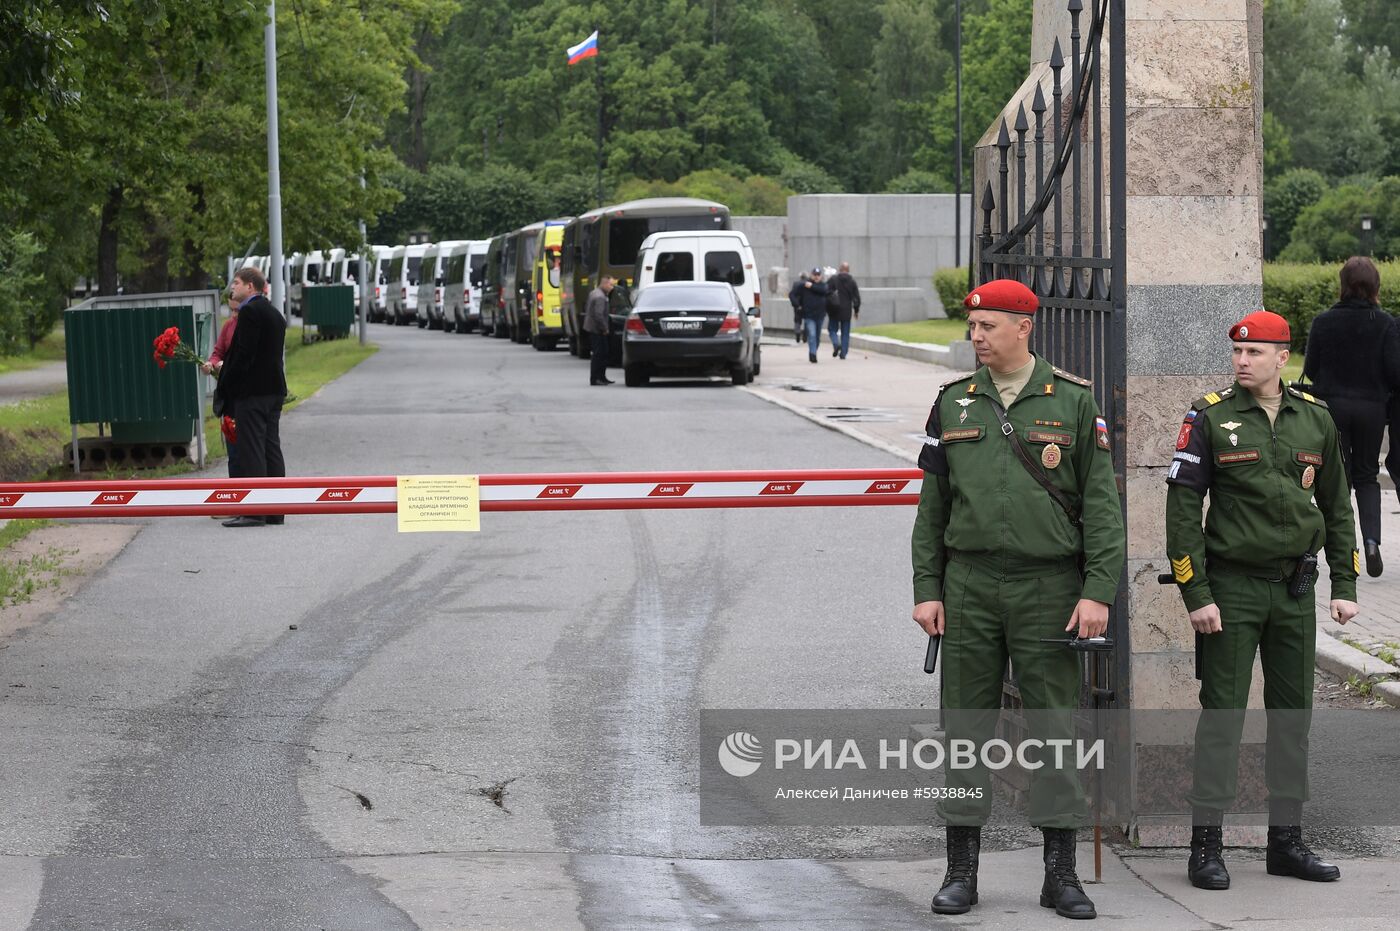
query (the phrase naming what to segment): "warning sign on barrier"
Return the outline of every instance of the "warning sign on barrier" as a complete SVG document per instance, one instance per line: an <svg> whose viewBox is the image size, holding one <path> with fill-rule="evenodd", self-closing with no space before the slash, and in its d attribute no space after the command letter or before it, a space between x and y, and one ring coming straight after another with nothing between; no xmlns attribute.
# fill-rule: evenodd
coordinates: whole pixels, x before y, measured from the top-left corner
<svg viewBox="0 0 1400 931"><path fill-rule="evenodd" d="M398 532L474 532L480 530L480 504L478 475L453 475L435 476L398 476L396 492Z"/></svg>

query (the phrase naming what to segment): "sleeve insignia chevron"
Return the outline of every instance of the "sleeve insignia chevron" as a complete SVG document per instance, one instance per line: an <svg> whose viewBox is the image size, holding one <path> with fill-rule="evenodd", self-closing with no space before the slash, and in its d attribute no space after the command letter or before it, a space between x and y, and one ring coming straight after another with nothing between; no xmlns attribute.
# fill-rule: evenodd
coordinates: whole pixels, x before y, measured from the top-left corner
<svg viewBox="0 0 1400 931"><path fill-rule="evenodd" d="M1190 555L1189 554L1177 559L1175 558L1171 559L1174 580L1179 584L1187 584L1194 576L1194 572Z"/></svg>

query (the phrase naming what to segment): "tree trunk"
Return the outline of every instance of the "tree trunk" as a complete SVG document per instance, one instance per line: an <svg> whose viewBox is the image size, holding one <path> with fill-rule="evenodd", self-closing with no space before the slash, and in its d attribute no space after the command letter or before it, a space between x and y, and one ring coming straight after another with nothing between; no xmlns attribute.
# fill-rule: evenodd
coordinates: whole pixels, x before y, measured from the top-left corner
<svg viewBox="0 0 1400 931"><path fill-rule="evenodd" d="M117 261L119 242L117 224L125 191L121 185L114 185L109 191L101 212L98 247L98 295L116 295L118 291L118 278Z"/></svg>
<svg viewBox="0 0 1400 931"><path fill-rule="evenodd" d="M146 248L142 256L142 266L127 292L147 294L164 293L170 289L169 261L170 239L157 217L147 213L145 219Z"/></svg>

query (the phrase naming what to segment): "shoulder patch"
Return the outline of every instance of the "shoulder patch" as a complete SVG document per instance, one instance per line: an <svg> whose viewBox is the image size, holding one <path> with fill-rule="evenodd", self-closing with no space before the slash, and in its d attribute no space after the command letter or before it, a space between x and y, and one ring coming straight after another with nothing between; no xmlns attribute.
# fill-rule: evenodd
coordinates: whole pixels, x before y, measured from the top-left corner
<svg viewBox="0 0 1400 931"><path fill-rule="evenodd" d="M1214 405L1219 403L1233 393L1233 387L1220 391L1216 391L1208 393L1196 401L1191 406L1192 410L1199 411L1204 410Z"/></svg>
<svg viewBox="0 0 1400 931"><path fill-rule="evenodd" d="M1327 408L1326 402L1309 393L1290 386L1287 389L1292 396L1296 397L1325 409Z"/></svg>
<svg viewBox="0 0 1400 931"><path fill-rule="evenodd" d="M1085 379L1056 367L1052 366L1052 370L1055 375L1060 378L1082 386L1091 388L1093 384L1092 380Z"/></svg>

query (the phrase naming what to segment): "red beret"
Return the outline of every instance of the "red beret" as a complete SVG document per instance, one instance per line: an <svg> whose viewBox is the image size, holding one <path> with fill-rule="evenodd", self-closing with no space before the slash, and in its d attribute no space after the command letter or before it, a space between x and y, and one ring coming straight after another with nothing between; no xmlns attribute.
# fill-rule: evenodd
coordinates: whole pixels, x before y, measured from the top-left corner
<svg viewBox="0 0 1400 931"><path fill-rule="evenodd" d="M1288 323L1281 315L1265 310L1259 310L1248 315L1230 329L1229 336L1232 341L1241 341L1291 344L1290 328Z"/></svg>
<svg viewBox="0 0 1400 931"><path fill-rule="evenodd" d="M1006 279L999 279L985 283L968 294L964 302L969 310L994 310L1031 315L1035 314L1039 306L1038 298L1029 288L1017 281Z"/></svg>

